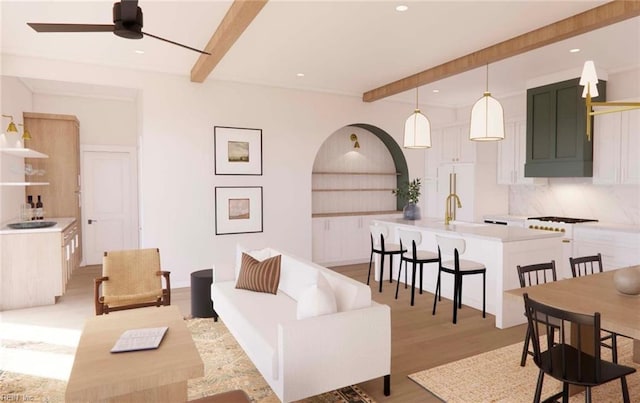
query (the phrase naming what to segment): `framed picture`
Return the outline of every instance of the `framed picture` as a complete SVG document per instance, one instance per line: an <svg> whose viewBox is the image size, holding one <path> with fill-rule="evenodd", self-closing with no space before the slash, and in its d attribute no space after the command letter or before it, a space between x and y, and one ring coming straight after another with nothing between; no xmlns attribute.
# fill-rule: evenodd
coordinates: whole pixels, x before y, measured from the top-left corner
<svg viewBox="0 0 640 403"><path fill-rule="evenodd" d="M237 128L233 127L214 126L214 139L215 175L262 175L262 129Z"/></svg>
<svg viewBox="0 0 640 403"><path fill-rule="evenodd" d="M216 235L250 233L263 232L263 207L262 203L263 187L215 187L215 221Z"/></svg>

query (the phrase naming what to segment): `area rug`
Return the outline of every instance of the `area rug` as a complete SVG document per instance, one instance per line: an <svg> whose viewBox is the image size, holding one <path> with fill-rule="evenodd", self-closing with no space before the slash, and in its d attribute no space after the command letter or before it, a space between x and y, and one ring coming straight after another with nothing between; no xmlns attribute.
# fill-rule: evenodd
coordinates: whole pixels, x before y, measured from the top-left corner
<svg viewBox="0 0 640 403"><path fill-rule="evenodd" d="M538 369L529 355L525 368L520 366L520 360L523 344L518 343L509 346L409 375L411 379L444 401L452 403L501 402L517 403L533 401L538 373ZM632 340L620 336L618 344L618 363L634 367L639 370L627 378L631 402L640 402L640 364L632 363ZM614 381L592 389L592 402L617 402L622 401L620 381ZM561 391L562 387L561 383L550 377L545 375L542 395L543 399ZM584 392L570 397L570 402L584 402ZM609 359L607 349L603 349L603 358Z"/></svg>
<svg viewBox="0 0 640 403"><path fill-rule="evenodd" d="M188 319L187 326L191 332L197 348L205 365L205 376L188 381L188 399L192 400L217 393L235 389L244 389L254 403L276 403L280 401L221 321L215 322L211 319ZM0 401L7 400L57 403L64 402L64 394L68 373L57 377L63 380L6 371L0 368ZM35 367L39 366L38 357L45 356L67 362L73 358L74 348L38 342L30 342L1 339L0 357L7 357L13 354L23 354L34 359L28 364ZM366 393L354 385L306 399L300 401L306 403L376 403Z"/></svg>

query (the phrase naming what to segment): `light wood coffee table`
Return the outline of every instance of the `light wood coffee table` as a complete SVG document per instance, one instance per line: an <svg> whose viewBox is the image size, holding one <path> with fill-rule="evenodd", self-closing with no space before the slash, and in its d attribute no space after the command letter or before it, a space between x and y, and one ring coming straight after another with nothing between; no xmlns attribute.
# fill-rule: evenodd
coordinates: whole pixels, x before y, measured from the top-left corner
<svg viewBox="0 0 640 403"><path fill-rule="evenodd" d="M204 376L204 365L180 311L176 306L135 309L115 312L88 319L84 327L76 353L74 362L64 397L67 402L157 402L161 401L182 402L187 401L187 379ZM124 330L160 326L169 327L159 348L155 350L138 351L113 354L109 351Z"/></svg>

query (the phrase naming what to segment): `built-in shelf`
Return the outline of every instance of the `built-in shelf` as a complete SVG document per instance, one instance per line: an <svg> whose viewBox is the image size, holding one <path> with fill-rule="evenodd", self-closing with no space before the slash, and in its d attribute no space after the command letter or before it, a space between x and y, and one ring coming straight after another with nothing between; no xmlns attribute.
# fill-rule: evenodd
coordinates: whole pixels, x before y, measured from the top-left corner
<svg viewBox="0 0 640 403"><path fill-rule="evenodd" d="M321 213L316 213L312 214L312 218L334 217L357 216L382 215L402 214L402 211L389 210L387 211L369 211L347 212L343 212Z"/></svg>
<svg viewBox="0 0 640 403"><path fill-rule="evenodd" d="M0 148L0 152L11 155L24 158L49 158L49 156L43 153L27 148Z"/></svg>
<svg viewBox="0 0 640 403"><path fill-rule="evenodd" d="M49 185L49 182L0 182L0 186L42 186Z"/></svg>
<svg viewBox="0 0 640 403"><path fill-rule="evenodd" d="M399 176L400 174L401 173L393 172L329 172L323 171L321 172L312 172L312 174L317 175L373 175L394 176Z"/></svg>
<svg viewBox="0 0 640 403"><path fill-rule="evenodd" d="M385 191L390 192L394 190L395 189L389 188L342 188L338 189L312 189L313 192L354 192L354 191L358 192L363 191L361 192L374 191Z"/></svg>

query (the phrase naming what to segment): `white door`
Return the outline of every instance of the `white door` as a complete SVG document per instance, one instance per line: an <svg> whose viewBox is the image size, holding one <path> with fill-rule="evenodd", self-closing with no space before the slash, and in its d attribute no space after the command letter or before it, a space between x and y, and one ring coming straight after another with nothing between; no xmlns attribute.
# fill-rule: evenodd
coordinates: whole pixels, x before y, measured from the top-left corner
<svg viewBox="0 0 640 403"><path fill-rule="evenodd" d="M100 264L105 251L113 250L134 249L138 247L137 190L136 160L134 148L124 147L93 147L85 146L82 151L83 201L83 232L85 265Z"/></svg>

